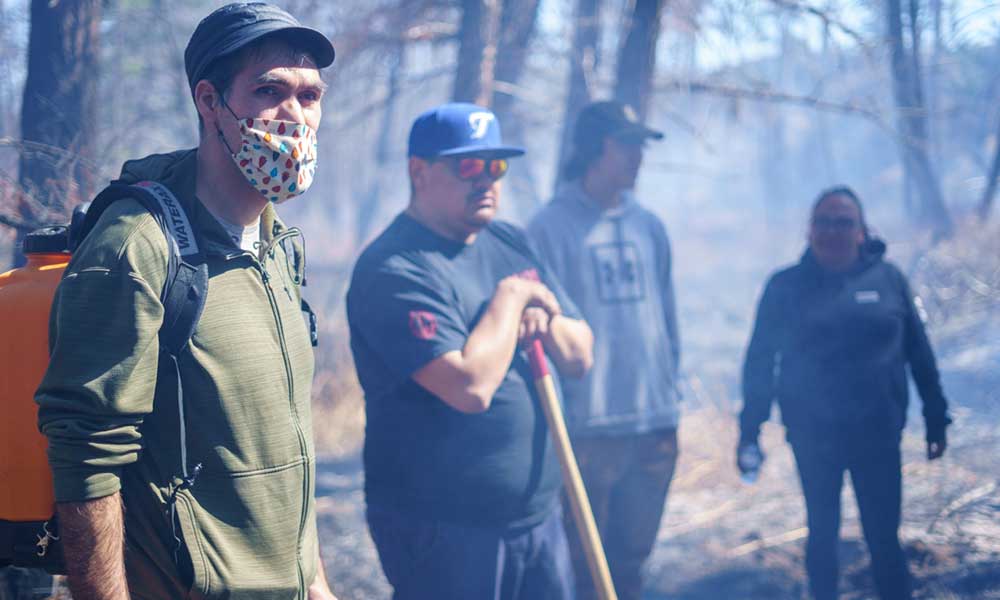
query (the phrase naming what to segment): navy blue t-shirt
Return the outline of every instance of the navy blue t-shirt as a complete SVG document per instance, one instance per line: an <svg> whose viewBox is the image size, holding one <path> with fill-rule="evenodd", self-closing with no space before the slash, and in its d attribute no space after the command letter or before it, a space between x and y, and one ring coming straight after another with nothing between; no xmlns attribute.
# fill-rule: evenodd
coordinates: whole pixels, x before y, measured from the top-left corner
<svg viewBox="0 0 1000 600"><path fill-rule="evenodd" d="M367 503L392 508L423 517L507 530L529 527L541 521L554 506L561 478L525 353L518 350L487 411L470 415L455 410L412 380L412 374L448 351L461 350L492 298L500 280L516 274L541 280L556 295L565 315L578 319L576 308L534 253L522 231L506 223L491 223L468 245L441 237L403 213L359 257L346 298L353 356L366 401L365 486Z"/></svg>

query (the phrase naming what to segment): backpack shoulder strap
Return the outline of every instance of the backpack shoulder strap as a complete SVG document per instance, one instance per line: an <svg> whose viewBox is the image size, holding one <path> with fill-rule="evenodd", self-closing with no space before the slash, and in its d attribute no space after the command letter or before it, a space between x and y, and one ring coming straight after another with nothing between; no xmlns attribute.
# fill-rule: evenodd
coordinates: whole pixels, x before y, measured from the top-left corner
<svg viewBox="0 0 1000 600"><path fill-rule="evenodd" d="M208 282L208 269L187 214L173 193L165 186L157 182L145 181L134 185L114 183L100 193L91 204L75 241L82 240L93 228L103 212L113 202L122 198L134 198L147 209L159 225L166 239L169 248L167 274L161 296L161 302L164 308L163 322L159 331L160 350L168 355L170 364L176 377L176 392L180 461L180 472L173 475L168 502L172 534L174 538L174 560L178 560L181 538L176 528L177 521L175 515L177 492L193 486L202 466L200 462L188 469L184 390L179 363L179 356L188 346L207 300Z"/></svg>
<svg viewBox="0 0 1000 600"><path fill-rule="evenodd" d="M180 354L188 344L203 310L208 287L208 271L188 216L174 194L165 186L157 182L145 181L132 185L113 183L98 194L86 209L86 215L78 231L74 233L72 244L74 249L94 227L105 210L114 202L123 198L131 198L139 202L153 217L163 232L169 248L166 280L160 298L164 308L164 318L159 334L161 348L174 356Z"/></svg>

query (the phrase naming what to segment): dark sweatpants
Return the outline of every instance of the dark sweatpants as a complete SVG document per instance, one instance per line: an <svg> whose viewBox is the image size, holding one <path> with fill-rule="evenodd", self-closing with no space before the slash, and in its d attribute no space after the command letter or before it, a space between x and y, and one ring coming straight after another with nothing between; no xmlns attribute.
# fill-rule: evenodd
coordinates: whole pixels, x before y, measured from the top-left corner
<svg viewBox="0 0 1000 600"><path fill-rule="evenodd" d="M386 577L394 589L393 600L574 600L573 579L566 539L562 527L561 509L557 503L545 520L531 529L513 534L437 521L418 519L395 511L368 506L367 516L370 530Z"/></svg>
<svg viewBox="0 0 1000 600"><path fill-rule="evenodd" d="M668 429L637 435L582 437L573 440L573 446L607 558L609 567L619 600L638 600L641 596L642 583L641 570L655 543L678 453L676 429ZM576 579L579 600L590 600L597 597L576 527L564 497L564 515Z"/></svg>
<svg viewBox="0 0 1000 600"><path fill-rule="evenodd" d="M841 510L840 499L844 471L850 472L865 538L870 552L874 578L881 600L910 599L909 574L898 536L901 513L901 461L898 441L875 446L871 442L859 443L844 440L837 442L800 440L792 445L798 468L806 503L809 530L806 551L806 565L813 597L817 600L837 599L839 570L838 547Z"/></svg>

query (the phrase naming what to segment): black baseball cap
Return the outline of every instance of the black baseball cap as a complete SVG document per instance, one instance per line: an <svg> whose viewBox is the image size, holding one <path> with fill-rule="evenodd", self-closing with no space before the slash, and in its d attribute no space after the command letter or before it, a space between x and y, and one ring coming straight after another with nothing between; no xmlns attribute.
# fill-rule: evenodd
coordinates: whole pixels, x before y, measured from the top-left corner
<svg viewBox="0 0 1000 600"><path fill-rule="evenodd" d="M333 45L326 36L317 30L303 26L297 19L281 8L264 2L234 2L217 9L201 21L190 38L184 54L185 68L192 92L214 61L237 51L262 37L279 33L294 46L308 52L315 61L318 68L325 68L334 62L335 52Z"/></svg>
<svg viewBox="0 0 1000 600"><path fill-rule="evenodd" d="M591 103L585 106L578 115L573 134L574 144L578 147L583 147L601 141L607 137L630 140L663 139L664 134L641 123L635 111L628 105L615 101L601 101Z"/></svg>

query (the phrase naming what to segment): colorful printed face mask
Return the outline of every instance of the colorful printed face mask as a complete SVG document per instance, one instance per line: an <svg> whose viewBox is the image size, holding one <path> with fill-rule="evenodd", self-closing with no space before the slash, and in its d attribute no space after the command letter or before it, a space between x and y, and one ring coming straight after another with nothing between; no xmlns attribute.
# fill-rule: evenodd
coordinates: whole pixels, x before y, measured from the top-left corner
<svg viewBox="0 0 1000 600"><path fill-rule="evenodd" d="M317 133L307 125L283 120L252 118L239 119L226 104L227 109L240 124L241 140L239 151L234 153L219 129L219 134L235 162L250 184L273 203L282 203L306 191L312 185L317 164Z"/></svg>

